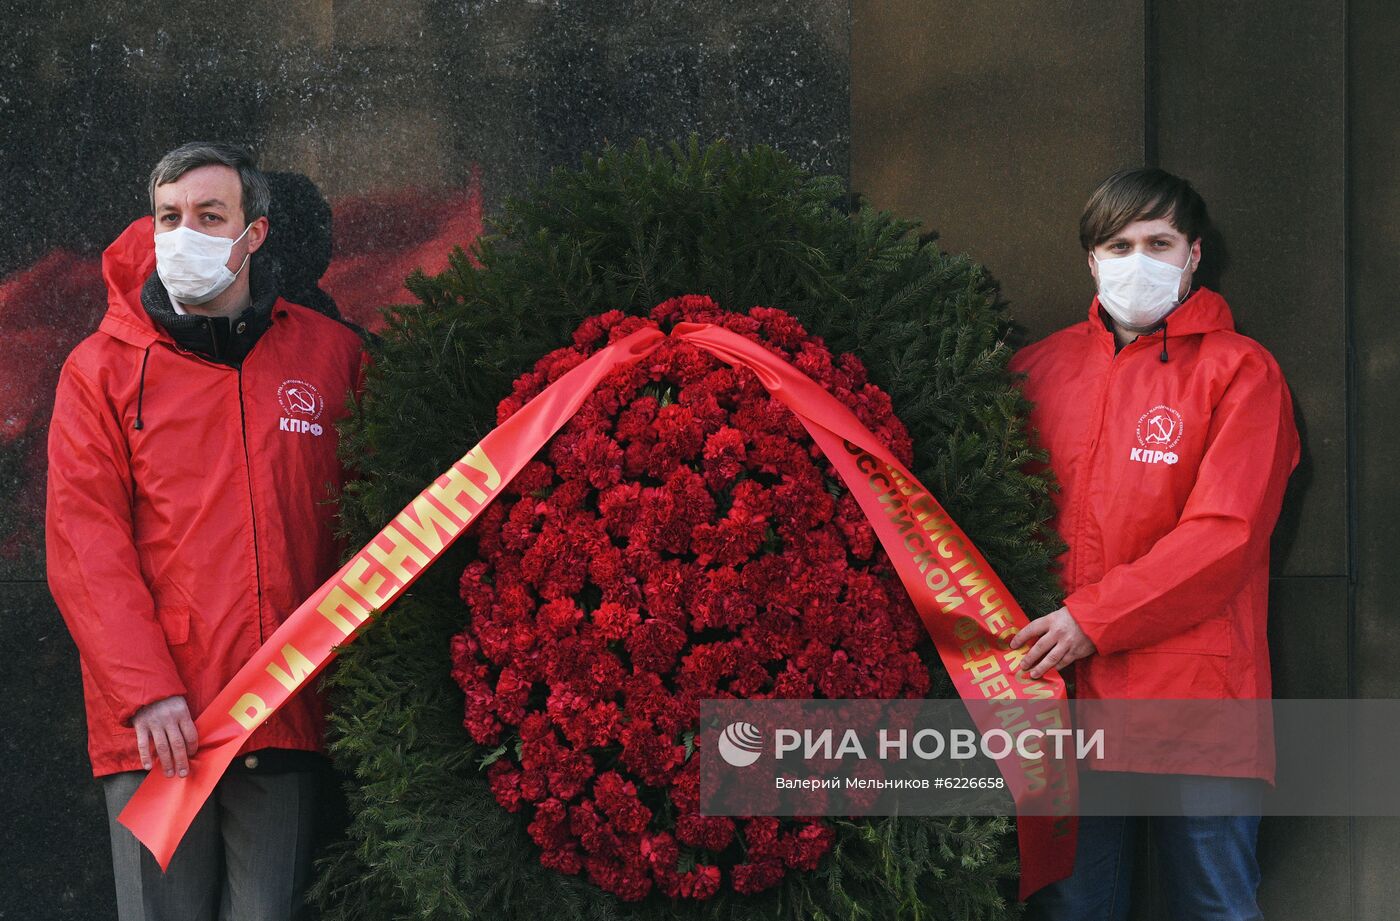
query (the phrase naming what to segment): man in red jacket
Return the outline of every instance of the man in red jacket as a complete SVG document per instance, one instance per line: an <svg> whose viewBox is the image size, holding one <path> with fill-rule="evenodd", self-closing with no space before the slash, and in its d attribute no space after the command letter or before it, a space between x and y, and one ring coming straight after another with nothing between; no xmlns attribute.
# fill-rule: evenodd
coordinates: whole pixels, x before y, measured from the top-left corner
<svg viewBox="0 0 1400 921"><path fill-rule="evenodd" d="M100 327L71 353L62 368L50 427L46 531L49 586L79 649L94 774L102 779L109 812L120 919L286 919L300 916L322 743L322 715L315 693L300 694L256 731L191 827L165 873L116 817L151 768L184 777L199 742L193 720L267 637L338 565L333 503L343 482L335 424L363 378L360 337L335 320L279 298L272 269L255 256L268 235L269 187L248 152L224 144L190 143L167 154L151 173L151 215L135 221L103 254L110 305Z"/></svg>
<svg viewBox="0 0 1400 921"><path fill-rule="evenodd" d="M1289 392L1276 362L1262 346L1237 332L1222 296L1193 282L1208 221L1204 203L1188 182L1158 169L1132 169L1113 174L1094 191L1080 221L1080 237L1098 290L1087 319L1020 351L1011 362L1035 406L1031 418L1058 481L1056 527L1069 546L1062 559L1064 606L1024 627L1011 644L1028 650L1022 665L1032 677L1071 666L1079 699L1266 699L1272 696L1266 628L1270 536L1300 450ZM1155 817L1151 823L1174 919L1258 919L1257 815ZM1030 917L1087 921L1126 919L1133 838L1131 818L1083 816L1073 876L1038 892L1030 902ZM1200 803L1230 803L1232 813L1253 812L1275 769L1271 734L1235 742L1237 757L1203 776L1200 764L1175 763L1160 750L1115 752L1095 766L1103 771L1156 774L1185 812L1200 811ZM1087 790L1096 781L1093 773L1080 775Z"/></svg>

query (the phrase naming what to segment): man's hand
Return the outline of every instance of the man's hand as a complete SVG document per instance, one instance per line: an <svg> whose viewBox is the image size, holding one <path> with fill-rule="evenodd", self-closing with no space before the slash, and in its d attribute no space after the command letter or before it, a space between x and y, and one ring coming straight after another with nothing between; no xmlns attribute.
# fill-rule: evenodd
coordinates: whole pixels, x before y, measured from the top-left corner
<svg viewBox="0 0 1400 921"><path fill-rule="evenodd" d="M198 752L198 738L196 729L183 696L173 696L142 707L133 717L132 724L136 732L138 750L143 767L149 771L153 765L151 753L154 749L167 778L177 772L183 777L188 775L188 758Z"/></svg>
<svg viewBox="0 0 1400 921"><path fill-rule="evenodd" d="M1095 646L1079 626L1065 606L1047 615L1033 621L1014 636L1009 645L1014 649L1035 641L1019 665L1020 670L1029 672L1029 677L1039 678L1052 668L1062 668L1097 651Z"/></svg>

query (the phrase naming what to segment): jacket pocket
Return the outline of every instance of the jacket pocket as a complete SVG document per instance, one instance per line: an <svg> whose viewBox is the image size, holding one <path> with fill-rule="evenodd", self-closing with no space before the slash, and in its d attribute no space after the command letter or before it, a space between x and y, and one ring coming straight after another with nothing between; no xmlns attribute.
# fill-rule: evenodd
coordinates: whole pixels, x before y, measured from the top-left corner
<svg viewBox="0 0 1400 921"><path fill-rule="evenodd" d="M1232 635L1229 614L1222 614L1208 619L1157 643L1127 651L1127 689L1130 697L1153 699L1187 699L1231 697Z"/></svg>
<svg viewBox="0 0 1400 921"><path fill-rule="evenodd" d="M1228 613L1211 617L1180 632L1155 643L1127 651L1136 654L1169 653L1190 653L1200 655L1228 657L1232 651L1232 635L1230 617Z"/></svg>
<svg viewBox="0 0 1400 921"><path fill-rule="evenodd" d="M156 608L156 617L161 625L168 645L173 646L183 645L188 642L189 637L190 615L189 608L185 606L168 606Z"/></svg>

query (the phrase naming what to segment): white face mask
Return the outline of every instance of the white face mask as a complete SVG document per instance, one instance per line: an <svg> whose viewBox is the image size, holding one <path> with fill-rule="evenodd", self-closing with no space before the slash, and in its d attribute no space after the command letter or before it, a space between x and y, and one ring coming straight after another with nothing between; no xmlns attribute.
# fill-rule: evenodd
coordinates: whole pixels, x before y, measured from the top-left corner
<svg viewBox="0 0 1400 921"><path fill-rule="evenodd" d="M1154 258L1142 252L1135 252L1127 256L1100 260L1096 254L1099 301L1118 325L1130 330L1143 331L1153 328L1178 305L1181 278L1192 261L1189 248L1186 263L1180 267Z"/></svg>
<svg viewBox="0 0 1400 921"><path fill-rule="evenodd" d="M188 305L201 305L215 298L229 287L248 262L248 255L235 273L226 267L233 247L247 232L251 223L238 238L232 239L204 234L185 227L155 234L157 273L174 301Z"/></svg>

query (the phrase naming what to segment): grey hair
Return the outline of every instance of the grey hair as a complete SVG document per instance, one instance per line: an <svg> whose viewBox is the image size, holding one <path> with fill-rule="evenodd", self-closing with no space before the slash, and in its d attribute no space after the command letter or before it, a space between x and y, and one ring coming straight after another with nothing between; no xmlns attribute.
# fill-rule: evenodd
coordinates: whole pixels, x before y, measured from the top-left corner
<svg viewBox="0 0 1400 921"><path fill-rule="evenodd" d="M230 167L238 173L241 184L242 209L247 224L267 214L270 206L271 192L265 177L258 168L253 154L245 148L225 143L194 141L185 144L165 154L155 166L150 177L148 189L152 214L155 210L154 192L157 186L174 182L193 169L208 165L222 165Z"/></svg>

